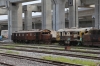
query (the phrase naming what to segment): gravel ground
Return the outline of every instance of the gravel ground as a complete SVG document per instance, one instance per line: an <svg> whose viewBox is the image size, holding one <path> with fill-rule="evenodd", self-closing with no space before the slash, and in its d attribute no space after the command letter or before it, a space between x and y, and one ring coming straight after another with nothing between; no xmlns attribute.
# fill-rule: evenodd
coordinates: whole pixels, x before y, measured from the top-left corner
<svg viewBox="0 0 100 66"><path fill-rule="evenodd" d="M13 58L8 57L0 56L0 61L4 62L5 63L17 66L56 66L54 65L48 64L36 62L35 61L31 61L23 59L19 59ZM1 66L1 65L0 64L0 66Z"/></svg>
<svg viewBox="0 0 100 66"><path fill-rule="evenodd" d="M81 58L74 57L64 56L58 55L46 54L41 53L29 52L20 51L16 51L12 50L14 52L18 52L17 56L18 55L27 56L29 57L42 58L46 56L59 57L63 57L73 59L77 59L87 61L85 60L89 61L100 62L99 60L94 60ZM4 52L7 53L5 52L9 50L4 50L0 51L0 52ZM15 54L17 53L12 53Z"/></svg>
<svg viewBox="0 0 100 66"><path fill-rule="evenodd" d="M18 55L22 55L22 56L35 57L35 58L42 58L46 56L52 56L52 57L65 57L65 58L70 58L70 59L79 59L79 60L84 60L84 61L88 60L88 61L94 61L94 62L97 62L97 63L100 62L99 60L91 60L92 59L76 58L76 57L69 57L69 56L60 56L61 55L43 54L43 53L36 53L36 52L24 52L24 51L15 51L15 50L12 50L12 52L13 54L16 54L16 52L18 53ZM5 57L0 57L0 62L2 60L5 62L7 61L7 63L13 62L14 64L17 64L16 62L20 63L17 65L16 66L33 66L34 63L34 66L52 66L52 65L48 65L48 64L42 64L42 63L38 63L38 62L27 61L27 60L20 60L20 62L19 61L16 61L20 59L18 59L14 61L14 59L10 58L12 60L8 61L9 59L8 57L7 60L6 59ZM47 50L47 49L46 50L45 49L24 48L24 49L28 49L28 50L39 50L39 51L44 51L45 50L45 51L60 52L60 53L69 53L69 54L84 54L84 53L79 53L79 52L68 52L69 51ZM4 53L7 53L8 50L5 49L0 49L0 52L3 53L4 52ZM100 57L100 55L98 54L98 57ZM20 48L20 47L16 47L16 48ZM88 53L86 53L87 55ZM22 46L21 49L22 49ZM3 58L1 59L1 58ZM23 61L21 62L21 61ZM96 55L97 55L97 54ZM22 64L22 65L21 64ZM30 64L30 65L29 65ZM39 65L38 65L39 64Z"/></svg>

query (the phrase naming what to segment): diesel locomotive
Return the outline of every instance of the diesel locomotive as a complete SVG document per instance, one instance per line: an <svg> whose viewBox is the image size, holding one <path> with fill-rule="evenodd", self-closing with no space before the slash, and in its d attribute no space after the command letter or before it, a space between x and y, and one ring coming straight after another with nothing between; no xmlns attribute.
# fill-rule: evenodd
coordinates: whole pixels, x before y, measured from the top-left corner
<svg viewBox="0 0 100 66"><path fill-rule="evenodd" d="M76 45L74 46L78 45L82 45L83 43L83 36L87 33L88 33L89 30L93 28L72 28L70 29L61 29L57 31L59 35L60 39L58 40L60 45Z"/></svg>

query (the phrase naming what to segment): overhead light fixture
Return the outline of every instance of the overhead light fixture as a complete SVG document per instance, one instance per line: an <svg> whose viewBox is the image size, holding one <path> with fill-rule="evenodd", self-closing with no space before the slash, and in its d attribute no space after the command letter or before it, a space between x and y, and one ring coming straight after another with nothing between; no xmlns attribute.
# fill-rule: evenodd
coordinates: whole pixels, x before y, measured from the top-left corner
<svg viewBox="0 0 100 66"><path fill-rule="evenodd" d="M95 7L95 5L91 5L88 7Z"/></svg>

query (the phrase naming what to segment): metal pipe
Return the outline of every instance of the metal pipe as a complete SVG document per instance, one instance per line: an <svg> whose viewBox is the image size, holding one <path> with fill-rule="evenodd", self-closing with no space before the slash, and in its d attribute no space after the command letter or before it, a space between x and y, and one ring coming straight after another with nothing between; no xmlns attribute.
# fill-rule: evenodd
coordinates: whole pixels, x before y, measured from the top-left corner
<svg viewBox="0 0 100 66"><path fill-rule="evenodd" d="M99 0L98 1L98 29L100 29L99 27L100 23L99 22L99 3L100 5Z"/></svg>
<svg viewBox="0 0 100 66"><path fill-rule="evenodd" d="M53 0L55 7L54 11L55 9L55 31L56 29L56 4L55 0Z"/></svg>

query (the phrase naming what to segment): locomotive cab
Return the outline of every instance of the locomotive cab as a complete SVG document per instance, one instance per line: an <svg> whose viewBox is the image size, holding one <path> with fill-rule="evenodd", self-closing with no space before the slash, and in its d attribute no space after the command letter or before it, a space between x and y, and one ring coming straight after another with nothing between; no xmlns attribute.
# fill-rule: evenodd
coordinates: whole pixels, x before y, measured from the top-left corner
<svg viewBox="0 0 100 66"><path fill-rule="evenodd" d="M47 29L46 29L41 32L42 34L41 38L43 42L43 43L47 43L47 44L51 43L52 38L51 31Z"/></svg>
<svg viewBox="0 0 100 66"><path fill-rule="evenodd" d="M84 35L83 39L85 47L86 46L99 46L100 48L100 29L93 29L89 31L88 34Z"/></svg>

